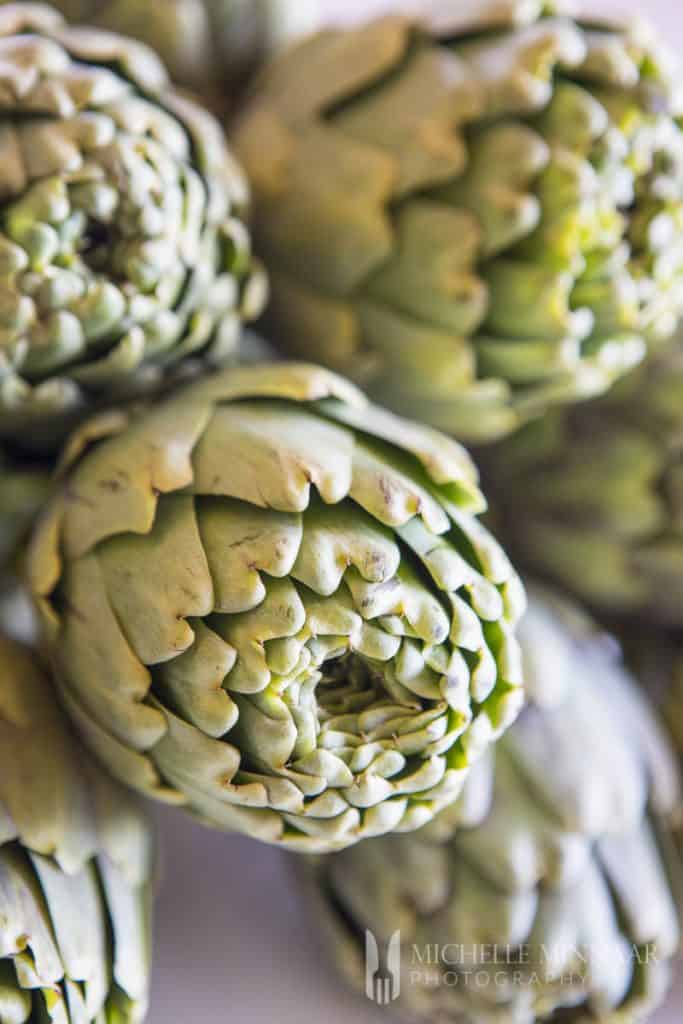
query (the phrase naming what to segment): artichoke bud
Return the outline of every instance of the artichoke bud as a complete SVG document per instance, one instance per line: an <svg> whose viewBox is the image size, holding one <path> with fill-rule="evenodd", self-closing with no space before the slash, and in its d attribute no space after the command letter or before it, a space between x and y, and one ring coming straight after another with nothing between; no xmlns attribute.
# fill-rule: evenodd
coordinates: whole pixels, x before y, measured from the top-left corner
<svg viewBox="0 0 683 1024"><path fill-rule="evenodd" d="M514 628L524 602L522 587L504 553L476 517L485 508L472 461L456 443L371 405L346 381L311 365L247 366L206 378L164 403L87 425L71 444L64 476L31 542L30 574L53 666L69 710L85 741L119 779L158 799L186 805L205 822L299 850L322 851L346 846L370 835L420 827L459 793L472 763L515 719L522 701L521 668Z"/></svg>
<svg viewBox="0 0 683 1024"><path fill-rule="evenodd" d="M235 143L253 181L256 246L272 273L273 300L267 316L274 341L287 352L321 361L359 381L378 401L474 443L496 440L553 406L570 404L602 393L672 333L682 311L681 252L673 243L683 211L681 164L681 80L662 43L651 34L570 19L551 4L457 5L443 4L437 28L391 17L354 29L326 31L301 42L262 73L235 130Z"/></svg>
<svg viewBox="0 0 683 1024"><path fill-rule="evenodd" d="M674 627L683 625L683 489L681 483L683 432L683 349L678 341L618 384L610 394L570 411L559 411L544 420L529 424L515 437L491 447L482 458L484 476L495 495L500 529L522 564L526 564L580 596L600 612L638 618Z"/></svg>
<svg viewBox="0 0 683 1024"><path fill-rule="evenodd" d="M259 315L265 296L261 273L254 263L244 222L248 187L224 144L218 124L202 109L175 94L157 57L142 44L103 30L69 26L48 6L9 3L0 7L0 32L4 56L1 77L6 97L0 122L0 348L8 390L0 394L0 442L9 449L32 447L51 453L72 424L91 409L171 377L190 355L214 364L233 355L225 326ZM194 331L197 317L203 318L201 336Z"/></svg>
<svg viewBox="0 0 683 1024"><path fill-rule="evenodd" d="M676 900L681 864L672 840L682 801L676 757L658 722L624 666L618 647L575 607L550 592L534 586L520 631L529 703L509 732L473 769L458 800L418 833L374 839L326 858L299 859L299 874L340 966L355 986L365 989L367 929L383 947L400 931L400 1006L411 1019L491 1024L505 1019L527 1024L546 1018L572 1022L647 1019L664 1000L678 946L680 926Z"/></svg>
<svg viewBox="0 0 683 1024"><path fill-rule="evenodd" d="M34 652L0 636L0 913L0 1017L18 1024L47 1020L73 1024L92 1024L107 1019L137 1024L144 1019L148 1002L153 854L152 834L138 801L101 773L75 741Z"/></svg>

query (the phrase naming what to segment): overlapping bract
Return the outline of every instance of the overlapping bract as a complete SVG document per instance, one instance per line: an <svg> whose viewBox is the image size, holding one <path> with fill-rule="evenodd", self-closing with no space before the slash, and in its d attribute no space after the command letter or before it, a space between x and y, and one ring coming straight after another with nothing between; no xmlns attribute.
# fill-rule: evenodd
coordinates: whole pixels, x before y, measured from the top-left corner
<svg viewBox="0 0 683 1024"><path fill-rule="evenodd" d="M151 836L137 801L100 773L80 748L56 705L54 694L31 652L0 636L0 1019L17 1024L50 1021L59 1024L137 1024L145 1017L149 978L150 909L152 852Z"/></svg>
<svg viewBox="0 0 683 1024"><path fill-rule="evenodd" d="M251 259L249 237L242 218L247 197L245 179L226 148L219 125L205 111L173 92L158 58L142 44L98 30L65 26L57 12L41 4L8 4L0 8L0 444L53 448L66 427L94 405L157 387L169 373L200 358L211 364L223 362L235 349L241 322L261 311L264 283Z"/></svg>
<svg viewBox="0 0 683 1024"><path fill-rule="evenodd" d="M324 369L285 364L236 369L210 377L142 415L122 415L87 426L72 448L83 446L36 534L30 556L31 583L46 627L48 647L65 704L88 744L120 779L157 798L183 803L212 824L298 849L324 852L370 835L419 827L455 797L474 759L516 716L523 698L514 629L524 592L505 555L475 517L483 506L472 462L456 443L369 405L352 386ZM109 429L113 436L88 442Z"/></svg>
<svg viewBox="0 0 683 1024"><path fill-rule="evenodd" d="M360 381L380 402L467 440L486 441L500 437L549 406L599 394L642 358L645 347L671 335L682 306L683 146L680 81L663 47L648 32L579 23L555 14L553 3L460 4L452 1L434 35L402 19L389 18L356 30L322 32L276 60L264 74L234 138L253 182L256 242L272 274L273 299L269 315L275 340L288 352L313 358Z"/></svg>
<svg viewBox="0 0 683 1024"><path fill-rule="evenodd" d="M675 757L612 645L572 608L538 591L520 630L530 702L515 725L471 775L460 802L417 834L374 840L309 866L303 876L334 946L336 958L357 985L365 988L364 961L365 928L371 930L381 948L399 928L403 952L402 1005L418 1019L475 1024L533 1024L541 1020L611 1023L646 1020L664 996L680 933L672 880L680 876L680 863L670 847L672 825L681 803Z"/></svg>
<svg viewBox="0 0 683 1024"><path fill-rule="evenodd" d="M230 107L230 97L223 92L268 54L292 35L314 29L319 11L317 0L185 0L165 0L159 3L142 0L54 0L54 4L69 20L91 24L138 38L158 51L175 80L216 101L219 106Z"/></svg>
<svg viewBox="0 0 683 1024"><path fill-rule="evenodd" d="M564 585L604 612L638 616L669 626L683 627L683 339L618 385L610 396L526 426L518 435L491 450L483 461L497 487L495 506L501 515L499 527L521 560Z"/></svg>

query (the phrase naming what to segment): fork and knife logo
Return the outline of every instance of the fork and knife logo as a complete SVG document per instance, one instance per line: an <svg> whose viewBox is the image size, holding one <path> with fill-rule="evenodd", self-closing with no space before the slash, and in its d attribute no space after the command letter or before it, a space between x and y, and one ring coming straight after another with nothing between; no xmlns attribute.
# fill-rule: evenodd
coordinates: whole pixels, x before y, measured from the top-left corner
<svg viewBox="0 0 683 1024"><path fill-rule="evenodd" d="M365 936L366 964L366 997L380 1006L387 1005L399 998L401 985L401 942L400 931L393 932L381 957L378 943L374 935L370 930L366 930Z"/></svg>

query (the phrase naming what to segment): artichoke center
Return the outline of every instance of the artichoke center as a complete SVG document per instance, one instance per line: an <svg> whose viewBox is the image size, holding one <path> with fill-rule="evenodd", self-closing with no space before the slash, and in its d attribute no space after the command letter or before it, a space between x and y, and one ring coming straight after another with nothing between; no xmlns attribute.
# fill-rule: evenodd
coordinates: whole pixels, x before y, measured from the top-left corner
<svg viewBox="0 0 683 1024"><path fill-rule="evenodd" d="M357 656L350 654L326 664L323 669L322 677L316 689L318 717L321 728L343 715L357 718L359 729L358 736L363 735L360 726L362 713L371 707L376 708L383 704L395 703L385 685L381 671ZM405 707L419 708L419 702L414 699L405 701Z"/></svg>

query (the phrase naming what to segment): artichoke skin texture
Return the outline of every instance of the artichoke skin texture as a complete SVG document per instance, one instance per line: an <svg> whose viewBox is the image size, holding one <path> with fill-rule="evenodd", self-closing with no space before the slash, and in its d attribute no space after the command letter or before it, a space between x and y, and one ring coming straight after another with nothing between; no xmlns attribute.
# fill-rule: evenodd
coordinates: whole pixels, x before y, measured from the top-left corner
<svg viewBox="0 0 683 1024"><path fill-rule="evenodd" d="M343 847L371 835L419 827L455 798L472 763L517 715L522 701L521 672L514 626L524 604L523 588L504 553L476 517L484 506L473 463L459 444L368 404L355 387L326 370L303 364L275 364L221 371L149 410L111 414L84 426L67 450L64 480L34 533L29 552L29 575L62 698L83 738L117 777L152 797L186 805L207 823L296 849L317 852Z"/></svg>
<svg viewBox="0 0 683 1024"><path fill-rule="evenodd" d="M645 30L580 23L556 12L554 3L463 4L444 3L438 31L392 16L356 29L322 31L280 56L262 73L233 135L253 185L255 244L272 274L269 332L286 353L319 361L359 382L377 401L467 441L484 442L501 438L546 409L599 395L642 359L647 347L671 336L681 309L683 198L683 134L679 126L682 80L663 44Z"/></svg>
<svg viewBox="0 0 683 1024"><path fill-rule="evenodd" d="M494 488L499 531L521 563L570 590L603 614L676 628L683 626L683 334L671 346L618 384L608 396L525 426L516 436L480 454L485 481Z"/></svg>
<svg viewBox="0 0 683 1024"><path fill-rule="evenodd" d="M0 40L4 54L0 76L0 443L8 450L33 448L52 453L69 427L94 408L159 388L174 375L233 359L242 322L258 315L265 299L264 278L251 257L249 235L244 221L248 192L244 177L225 144L219 124L205 110L174 91L155 53L140 43L96 28L67 26L57 12L41 3L0 5Z"/></svg>
<svg viewBox="0 0 683 1024"><path fill-rule="evenodd" d="M77 743L33 652L0 634L0 1017L15 1024L49 1020L63 1024L98 1024L103 1021L138 1024L145 1018L149 985L153 851L151 832L138 800L106 777Z"/></svg>
<svg viewBox="0 0 683 1024"><path fill-rule="evenodd" d="M298 872L341 969L358 988L365 989L365 929L371 930L380 948L400 929L402 958L401 1007L412 1019L470 1024L534 1024L538 1021L615 1024L645 1022L664 999L680 937L675 894L682 867L671 838L680 810L681 790L675 755L646 701L623 665L618 649L574 608L551 593L534 588L520 632L530 699L517 722L471 774L460 801L417 834L380 838L327 858L299 859Z"/></svg>

